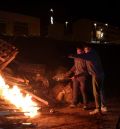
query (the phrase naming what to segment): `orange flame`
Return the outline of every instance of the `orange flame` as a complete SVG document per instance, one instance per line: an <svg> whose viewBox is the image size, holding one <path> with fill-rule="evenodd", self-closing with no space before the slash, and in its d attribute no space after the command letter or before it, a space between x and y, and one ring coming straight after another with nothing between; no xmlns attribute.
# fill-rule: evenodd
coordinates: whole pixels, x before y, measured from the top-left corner
<svg viewBox="0 0 120 129"><path fill-rule="evenodd" d="M4 98L9 101L13 104L19 109L24 112L26 113L23 113L27 116L32 117L36 116L38 113L39 108L38 107L37 103L36 103L32 100L32 96L28 95L30 94L23 95L23 94L17 86L12 86L14 87L10 88L9 85L5 84L5 82L3 78L2 77L1 75L0 78L0 95Z"/></svg>

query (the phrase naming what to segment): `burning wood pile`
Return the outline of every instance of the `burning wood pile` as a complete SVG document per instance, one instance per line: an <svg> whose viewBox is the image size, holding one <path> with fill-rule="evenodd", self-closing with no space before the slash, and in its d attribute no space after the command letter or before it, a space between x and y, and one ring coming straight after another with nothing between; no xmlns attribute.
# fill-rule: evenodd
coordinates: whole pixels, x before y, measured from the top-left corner
<svg viewBox="0 0 120 129"><path fill-rule="evenodd" d="M5 74L4 71L4 70L9 63L15 58L18 52L18 49L12 45L6 42L7 41L0 40L0 68L1 72L0 79L0 98L3 99L7 100L8 102L13 104L14 106L15 104L16 109L18 109L21 111L17 112L10 112L2 111L0 112L0 116L5 116L11 114L15 114L24 113L24 115L31 117L33 117L37 115L39 113L37 112L40 108L37 103L36 100L47 105L48 105L48 102L36 96L28 91L27 91L25 86L27 85L29 81L27 79L25 83L24 84L24 79L14 77L10 75ZM24 85L19 84L21 83L21 81ZM4 76L5 80L3 78ZM33 99L34 97L34 101ZM18 86L19 85L19 88Z"/></svg>
<svg viewBox="0 0 120 129"><path fill-rule="evenodd" d="M14 72L12 74L8 72L6 72L7 66L16 56L18 53L18 49L10 44L2 40L0 40L0 68L1 72L0 77L0 102L4 100L6 104L10 104L13 106L8 107L4 107L4 104L0 106L0 117L2 117L23 116L21 118L24 116L27 118L33 119L38 116L42 113L44 107L47 107L49 113L54 113L53 105L51 104L56 104L56 100L58 102L64 102L62 101L69 103L71 102L72 98L71 94L72 90L70 82L70 78L66 78L64 74L64 72L59 73L55 73L49 76L49 71L46 72L46 70L44 66L35 64L29 65L31 64L22 64L20 63L13 67L18 69ZM35 127L33 124L22 120L22 122L11 122L7 124L2 123L2 126L0 122L0 127L7 128L6 126L11 126L11 128L16 128L16 126L21 126L21 128L25 126L29 128L30 127ZM14 121L15 121L16 117L14 117ZM7 119L5 122L6 123Z"/></svg>
<svg viewBox="0 0 120 129"><path fill-rule="evenodd" d="M6 100L7 100L11 103L15 105L17 109L19 109L23 112L24 112L25 115L28 116L32 117L36 115L37 113L38 108L39 110L37 103L36 104L33 100L32 102L32 96L31 96L28 94L24 94L22 93L20 88L17 86L10 87L10 86L5 83L4 79L0 76L0 96ZM4 114L3 113L1 114L0 112L0 115Z"/></svg>
<svg viewBox="0 0 120 129"><path fill-rule="evenodd" d="M35 84L38 85L35 83L39 83L39 85L45 87L49 87L49 82L47 78L47 74L45 68L46 70L45 65L37 64L33 64L23 63L17 62L18 70L17 68L17 73L20 73L18 74L28 79L28 81L29 79L31 83L35 85Z"/></svg>
<svg viewBox="0 0 120 129"><path fill-rule="evenodd" d="M29 117L33 117L39 114L41 109L42 105L49 107L50 107L50 103L54 103L56 101L60 102L65 100L66 102L70 102L71 100L71 84L67 82L70 82L70 79L65 77L63 73L55 73L54 76L50 76L48 77L47 73L50 73L47 71L46 73L46 70L44 66L35 64L29 65L31 64L22 64L17 62L17 69L16 73L21 76L19 76L10 74L4 71L9 63L15 58L18 52L18 49L2 40L0 40L0 54L1 52L0 59L0 69L2 72L0 78L0 97L8 102L12 103L16 107L17 111L10 112L2 111L0 113L1 116L5 116L11 114L19 114L21 113ZM50 83L51 80L56 83Z"/></svg>
<svg viewBox="0 0 120 129"><path fill-rule="evenodd" d="M21 83L19 82L23 82L23 80L19 78L11 77L13 76L4 74L4 70L11 61L15 58L18 53L18 49L14 46L10 44L5 41L0 39L0 104L1 102L0 111L0 128L3 128L7 129L11 127L12 128L16 128L17 126L22 127L26 127L31 126L32 128L32 123L18 122L15 123L15 119L14 118L14 122L8 122L8 119L7 119L9 116L9 120L13 115L16 119L16 116L26 116L27 118L31 118L37 115L38 115L40 107L35 100L43 101L43 102L45 101L31 94L27 90L20 88L21 84L19 87L16 85ZM33 97L37 99L34 99L33 101ZM3 78L4 76L5 78L5 79ZM15 81L16 83L16 84L14 83ZM1 122L2 119L2 124ZM28 83L27 81L26 83ZM2 103L3 102L5 103Z"/></svg>
<svg viewBox="0 0 120 129"><path fill-rule="evenodd" d="M18 67L17 73L20 73L18 74L22 76L20 77L25 77L25 80L29 80L29 89L31 86L31 89L30 89L35 95L48 101L50 106L51 105L53 106L57 104L55 103L62 103L60 102L70 103L72 99L72 93L71 78L65 77L66 69L67 68L59 67L53 70L50 69L49 66L38 64L22 64L19 62L17 62L17 69Z"/></svg>

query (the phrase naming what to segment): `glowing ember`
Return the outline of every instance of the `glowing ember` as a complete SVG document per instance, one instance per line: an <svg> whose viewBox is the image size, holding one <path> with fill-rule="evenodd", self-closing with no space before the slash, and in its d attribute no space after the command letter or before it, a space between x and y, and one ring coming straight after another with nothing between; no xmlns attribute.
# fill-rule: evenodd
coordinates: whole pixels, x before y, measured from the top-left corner
<svg viewBox="0 0 120 129"><path fill-rule="evenodd" d="M21 93L20 89L16 86L12 86L14 87L10 88L9 85L6 85L4 80L0 75L0 95L4 98L11 102L13 104L19 109L24 112L26 113L23 113L27 116L33 117L37 115L39 113L37 112L39 108L38 109L37 103L36 103L32 100L32 96L28 95L30 94L23 95L23 93Z"/></svg>
<svg viewBox="0 0 120 129"><path fill-rule="evenodd" d="M59 81L65 80L66 79L70 79L68 78L67 78L65 74L64 73L62 74L58 74L53 77L54 80Z"/></svg>

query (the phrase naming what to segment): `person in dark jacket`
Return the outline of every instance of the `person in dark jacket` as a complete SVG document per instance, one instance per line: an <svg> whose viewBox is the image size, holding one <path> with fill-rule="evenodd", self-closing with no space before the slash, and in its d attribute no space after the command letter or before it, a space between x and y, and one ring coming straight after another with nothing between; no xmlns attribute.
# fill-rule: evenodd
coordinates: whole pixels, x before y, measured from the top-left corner
<svg viewBox="0 0 120 129"><path fill-rule="evenodd" d="M93 49L89 46L85 46L84 49L85 53L84 53L80 55L69 56L69 58L80 58L86 60L86 64L88 72L92 77L93 94L94 96L95 102L95 106L96 106L95 110L94 110L90 112L90 115L95 115L93 114L101 113L101 109L104 113L105 112L107 111L107 107L106 106L103 92L104 90L103 84L104 78L104 73L101 62L100 58L94 49Z"/></svg>

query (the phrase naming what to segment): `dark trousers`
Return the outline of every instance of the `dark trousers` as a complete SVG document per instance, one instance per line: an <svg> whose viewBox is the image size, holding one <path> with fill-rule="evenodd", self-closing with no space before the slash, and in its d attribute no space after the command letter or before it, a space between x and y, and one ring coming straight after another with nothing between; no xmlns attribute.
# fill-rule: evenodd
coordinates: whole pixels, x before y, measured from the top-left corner
<svg viewBox="0 0 120 129"><path fill-rule="evenodd" d="M87 102L86 89L86 85L85 87L86 81L86 76L81 76L79 77L75 77L73 80L73 97L72 104L77 104L79 95L79 92L80 90L83 98L83 102L86 106Z"/></svg>

